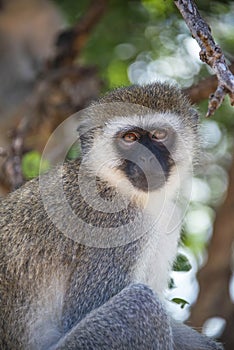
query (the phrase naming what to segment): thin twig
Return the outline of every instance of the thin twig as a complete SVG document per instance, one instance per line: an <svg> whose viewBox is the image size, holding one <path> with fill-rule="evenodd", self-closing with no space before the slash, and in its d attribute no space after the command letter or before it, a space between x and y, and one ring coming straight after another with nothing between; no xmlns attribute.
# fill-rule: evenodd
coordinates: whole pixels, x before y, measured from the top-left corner
<svg viewBox="0 0 234 350"><path fill-rule="evenodd" d="M231 104L234 105L234 76L229 69L227 64L223 53L221 49L215 42L212 36L210 27L201 16L196 5L194 4L193 0L174 0L175 4L179 10L192 34L198 43L201 49L200 54L200 59L204 62L208 64L214 71L217 77L218 81L218 85L216 91L210 95L208 108L207 117L212 115L222 103L224 98L227 93L230 97Z"/></svg>

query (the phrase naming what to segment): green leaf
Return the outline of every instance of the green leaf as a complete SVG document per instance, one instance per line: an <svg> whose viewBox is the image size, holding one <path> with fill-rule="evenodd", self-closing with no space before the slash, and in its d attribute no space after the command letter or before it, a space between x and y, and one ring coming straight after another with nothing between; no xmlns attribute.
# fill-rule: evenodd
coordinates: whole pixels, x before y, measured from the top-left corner
<svg viewBox="0 0 234 350"><path fill-rule="evenodd" d="M175 262L174 263L173 267L173 271L182 271L186 272L190 270L191 270L192 267L186 256L182 254L178 254Z"/></svg>
<svg viewBox="0 0 234 350"><path fill-rule="evenodd" d="M34 178L38 176L40 172L42 173L48 170L49 168L49 162L44 160L41 163L41 154L37 151L30 151L23 156L22 161L22 171L23 175L26 179L30 179Z"/></svg>
<svg viewBox="0 0 234 350"><path fill-rule="evenodd" d="M190 304L188 302L183 299L179 298L173 298L171 301L177 304L179 304L182 309L184 308L186 304Z"/></svg>
<svg viewBox="0 0 234 350"><path fill-rule="evenodd" d="M177 288L176 287L176 286L173 278L170 278L170 280L168 284L168 288L171 289Z"/></svg>

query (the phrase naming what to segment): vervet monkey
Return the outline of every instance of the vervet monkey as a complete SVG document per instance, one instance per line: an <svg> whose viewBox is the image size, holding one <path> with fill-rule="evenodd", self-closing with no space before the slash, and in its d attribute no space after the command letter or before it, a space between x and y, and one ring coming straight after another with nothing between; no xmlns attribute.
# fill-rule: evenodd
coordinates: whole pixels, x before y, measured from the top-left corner
<svg viewBox="0 0 234 350"><path fill-rule="evenodd" d="M172 320L165 309L163 299L163 291L167 286L170 269L176 254L182 216L177 199L178 194L191 174L191 168L195 155L198 141L197 116L188 101L176 87L160 83L156 83L144 86L133 86L117 90L102 98L85 111L78 128L81 142L82 155L80 159L66 163L31 181L2 201L0 210L1 254L0 274L1 278L0 295L1 306L0 321L0 349L56 350L67 349L103 350L118 349L193 350L222 349L220 345L186 326Z"/></svg>

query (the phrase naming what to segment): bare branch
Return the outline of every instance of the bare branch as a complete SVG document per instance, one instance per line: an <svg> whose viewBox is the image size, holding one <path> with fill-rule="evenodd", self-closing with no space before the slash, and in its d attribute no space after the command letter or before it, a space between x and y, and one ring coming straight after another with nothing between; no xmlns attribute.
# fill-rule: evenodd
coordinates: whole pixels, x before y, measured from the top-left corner
<svg viewBox="0 0 234 350"><path fill-rule="evenodd" d="M5 161L4 160L3 167L3 171L7 177L8 178L8 182L10 185L11 190L14 190L20 187L24 182L24 181L21 168L21 164L23 152L24 144L24 138L26 127L25 122L25 118L23 118L20 123L20 124L17 129L13 132L11 136L12 138L11 146Z"/></svg>
<svg viewBox="0 0 234 350"><path fill-rule="evenodd" d="M48 65L55 68L67 65L71 65L80 53L87 41L91 31L96 25L106 10L107 0L101 0L97 1L93 0L90 5L84 17L80 19L79 23L72 28L64 31L58 36L57 43L57 52L56 56Z"/></svg>
<svg viewBox="0 0 234 350"><path fill-rule="evenodd" d="M211 34L211 30L209 26L201 16L196 5L194 4L193 0L174 0L175 4L179 10L192 34L198 43L201 49L200 54L200 59L204 62L208 64L214 71L217 77L218 81L218 86L215 92L210 95L207 117L213 114L221 104L226 94L229 94L230 98L231 104L234 105L234 76L229 69L224 56L221 49L215 42Z"/></svg>
<svg viewBox="0 0 234 350"><path fill-rule="evenodd" d="M203 100L208 99L210 94L211 94L217 89L218 83L217 77L214 75L201 79L197 84L185 89L183 89L184 93L189 96L190 101L193 103L198 103ZM232 73L234 73L234 61L229 67Z"/></svg>
<svg viewBox="0 0 234 350"><path fill-rule="evenodd" d="M198 272L198 281L200 286L200 290L197 302L192 309L191 315L189 320L190 324L196 327L201 327L207 318L218 316L228 319L233 312L233 306L230 298L229 285L232 273L230 263L232 255L234 234L234 218L233 214L234 192L234 158L229 173L229 186L226 198L223 204L217 212L216 218L214 224L214 231L207 252L208 259L205 266Z"/></svg>

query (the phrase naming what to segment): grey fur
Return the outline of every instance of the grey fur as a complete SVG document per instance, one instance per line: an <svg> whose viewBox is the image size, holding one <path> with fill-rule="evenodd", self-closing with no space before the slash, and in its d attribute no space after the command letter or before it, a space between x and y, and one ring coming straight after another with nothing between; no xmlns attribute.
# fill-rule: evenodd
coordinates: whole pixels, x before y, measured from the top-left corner
<svg viewBox="0 0 234 350"><path fill-rule="evenodd" d="M107 247L84 246L79 240L84 236L93 234L86 227L110 228L109 233L120 227L126 227L134 217L147 219L141 207L141 201L134 198L124 209L113 213L102 212L87 205L82 196L77 178L82 160L75 160L53 170L43 177L46 188L46 198L42 198L38 179L33 180L4 199L0 205L0 237L1 241L0 260L0 350L34 350L91 349L95 350L116 349L194 350L219 349L217 344L187 327L173 322L165 310L162 299L162 285L167 281L169 269L173 261L178 238L173 231L170 236L156 228L147 230L140 236L133 236L139 227L130 226L129 235L131 239L126 244ZM125 102L142 105L158 113L170 113L170 119L176 112L175 119L180 126L183 138L193 144L197 137L195 118L189 103L175 87L158 83L141 88L137 86L118 90L101 99L94 107L111 102ZM64 211L63 203L57 191L57 182L60 172L63 178L63 189L73 213L88 225L77 226ZM100 197L108 202L116 198L118 190L105 179L97 178L97 185ZM157 236L166 251L161 255L161 246L155 248L155 252L161 260L155 266L155 274L162 275L164 283L158 282L151 273L151 263L147 266L148 253L154 256L150 250L152 242L157 245ZM83 157L89 159L98 139L103 137L101 128L83 137ZM69 229L69 235L65 235L55 224L51 217L52 212L64 230ZM86 162L85 178L89 181L93 171ZM110 122L113 110L109 109L109 120L101 116L103 126ZM95 121L92 116L85 123L92 126ZM156 281L152 284L154 291L144 284L148 282L151 286L151 279ZM166 254L170 244L172 253ZM109 173L114 172L114 168L109 168ZM124 199L129 194L121 193ZM125 174L120 173L120 177L125 178ZM173 199L168 198L165 205ZM86 147L90 141L92 147ZM163 272L161 266L166 263Z"/></svg>

